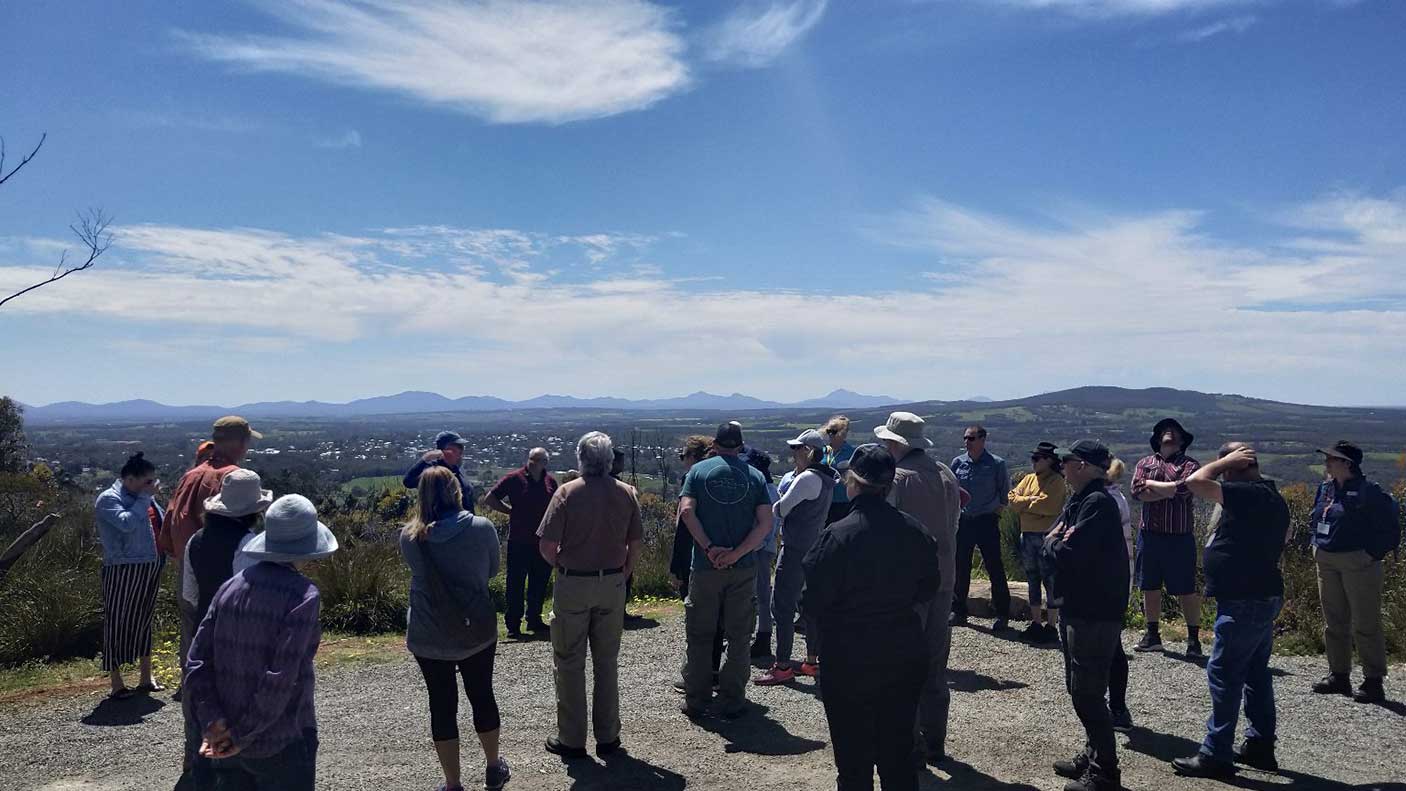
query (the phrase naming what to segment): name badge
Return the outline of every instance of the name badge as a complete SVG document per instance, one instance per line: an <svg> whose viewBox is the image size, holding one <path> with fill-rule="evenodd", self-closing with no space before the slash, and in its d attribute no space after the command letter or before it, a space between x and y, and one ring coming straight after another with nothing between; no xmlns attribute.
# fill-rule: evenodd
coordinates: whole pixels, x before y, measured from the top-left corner
<svg viewBox="0 0 1406 791"><path fill-rule="evenodd" d="M1320 521L1317 526L1317 534L1321 536L1325 536L1329 535L1331 528L1330 523L1326 521Z"/></svg>

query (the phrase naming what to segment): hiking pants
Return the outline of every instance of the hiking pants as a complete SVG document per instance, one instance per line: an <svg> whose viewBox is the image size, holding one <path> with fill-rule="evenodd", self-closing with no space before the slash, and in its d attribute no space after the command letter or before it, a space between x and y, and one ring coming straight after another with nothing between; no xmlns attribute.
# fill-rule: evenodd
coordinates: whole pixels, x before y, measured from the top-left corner
<svg viewBox="0 0 1406 791"><path fill-rule="evenodd" d="M1373 559L1364 551L1332 552L1315 549L1314 556L1317 567L1320 598L1324 619L1324 638L1329 668L1333 674L1350 674L1352 648L1355 643L1365 678L1384 678L1387 673L1385 641L1381 618L1383 578L1383 562Z"/></svg>
<svg viewBox="0 0 1406 791"><path fill-rule="evenodd" d="M1086 732L1085 752L1095 773L1103 777L1117 777L1118 762L1110 709L1105 699L1108 689L1110 669L1115 651L1121 650L1121 622L1070 618L1062 613L1060 628L1066 674L1066 685L1076 713Z"/></svg>
<svg viewBox="0 0 1406 791"><path fill-rule="evenodd" d="M587 718L585 666L588 649L592 660L594 684L591 706L593 729L597 743L611 743L619 738L621 727L619 703L618 658L621 642L625 601L624 574L618 573L601 576L570 576L558 573L554 588L554 619L551 627L557 699L558 738L563 745L573 748L585 748Z"/></svg>
<svg viewBox="0 0 1406 791"><path fill-rule="evenodd" d="M951 627L947 621L952 597L948 591L940 591L931 601L919 607L929 656L926 676L919 695L914 735L929 753L938 754L945 753L945 741L950 703L950 692L946 677L951 645Z"/></svg>
<svg viewBox="0 0 1406 791"><path fill-rule="evenodd" d="M718 696L723 712L739 710L745 704L745 689L749 674L751 631L755 616L755 569L750 566L721 569L696 569L692 571L685 607L685 621L687 653L684 676L686 704L694 709L705 709L711 698L713 668L711 655L721 616L725 643L725 656L718 674Z"/></svg>

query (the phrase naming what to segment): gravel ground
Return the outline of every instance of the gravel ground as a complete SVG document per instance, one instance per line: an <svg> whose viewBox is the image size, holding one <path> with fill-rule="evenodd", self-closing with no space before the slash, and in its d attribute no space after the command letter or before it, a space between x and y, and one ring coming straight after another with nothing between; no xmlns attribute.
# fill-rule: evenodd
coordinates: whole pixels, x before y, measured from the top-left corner
<svg viewBox="0 0 1406 791"><path fill-rule="evenodd" d="M754 710L740 721L691 723L678 713L679 696L670 690L682 653L682 618L672 613L627 634L621 660L626 756L566 764L541 749L542 740L555 731L549 643L502 643L498 653L497 694L504 718L503 749L515 772L509 789L829 789L835 786L824 713L807 679L790 687L748 689ZM1059 652L992 635L975 619L975 628L956 629L951 663L953 695L948 751L956 760L923 775L922 788L1060 789L1064 784L1048 767L1077 749L1081 732L1064 692ZM35 700L0 711L0 788L54 791L170 788L178 773L181 733L181 710L165 696L106 705L96 693ZM317 680L320 726L319 787L386 790L434 788L440 780L428 742L427 706L419 673L408 656L388 663L333 668ZM1399 702L1377 707L1309 694L1308 687L1324 671L1321 658L1276 657L1281 775L1243 771L1233 784L1250 789L1406 788L1406 706ZM1202 668L1170 653L1134 656L1129 704L1140 728L1119 738L1125 785L1131 789L1216 788L1219 783L1175 778L1167 760L1196 751L1210 704ZM472 731L461 706L462 730Z"/></svg>

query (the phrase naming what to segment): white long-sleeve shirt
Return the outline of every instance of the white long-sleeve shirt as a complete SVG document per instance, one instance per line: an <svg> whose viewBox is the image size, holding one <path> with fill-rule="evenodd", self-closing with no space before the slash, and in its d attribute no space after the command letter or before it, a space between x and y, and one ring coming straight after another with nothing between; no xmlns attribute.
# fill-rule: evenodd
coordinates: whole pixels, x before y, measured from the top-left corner
<svg viewBox="0 0 1406 791"><path fill-rule="evenodd" d="M806 501L818 498L823 494L830 494L832 481L826 479L813 469L807 469L795 477L785 492L773 505L773 512L775 516L784 518L797 506Z"/></svg>

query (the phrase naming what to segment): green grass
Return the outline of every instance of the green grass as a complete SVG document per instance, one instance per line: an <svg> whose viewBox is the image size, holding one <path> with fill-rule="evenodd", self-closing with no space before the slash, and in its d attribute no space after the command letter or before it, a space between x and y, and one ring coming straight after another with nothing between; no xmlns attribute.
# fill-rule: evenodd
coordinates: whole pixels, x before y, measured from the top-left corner
<svg viewBox="0 0 1406 791"><path fill-rule="evenodd" d="M366 493L380 492L390 489L397 489L402 487L402 477L393 475L387 476L359 477L342 484L341 489L342 493L350 493L358 488Z"/></svg>

